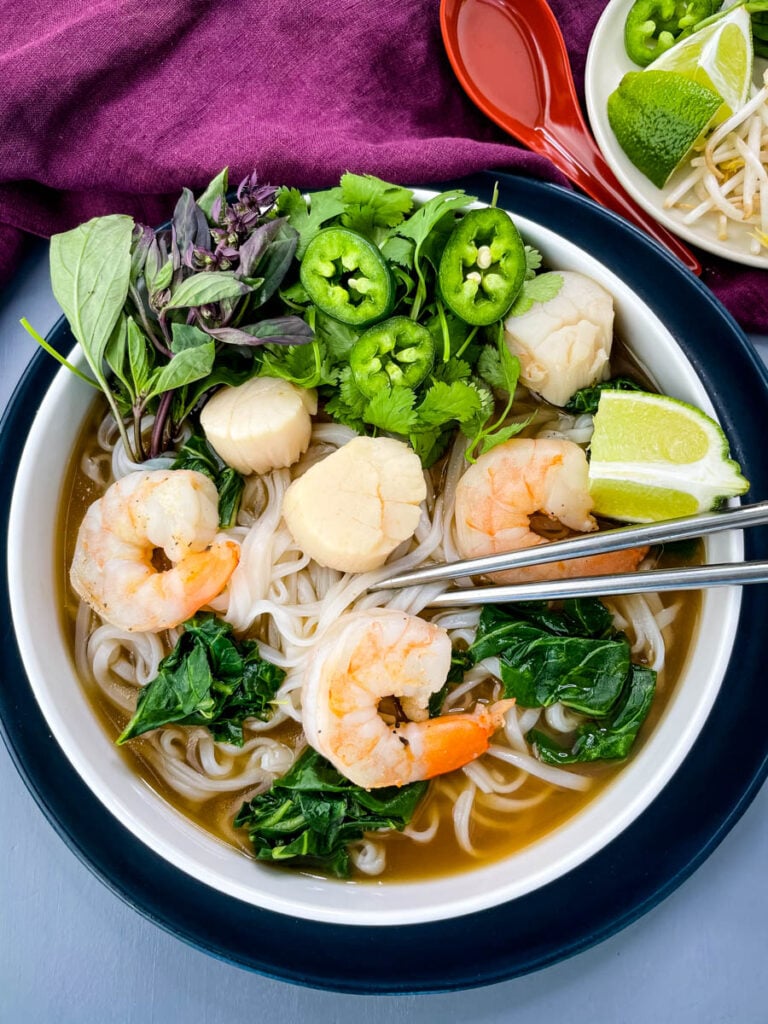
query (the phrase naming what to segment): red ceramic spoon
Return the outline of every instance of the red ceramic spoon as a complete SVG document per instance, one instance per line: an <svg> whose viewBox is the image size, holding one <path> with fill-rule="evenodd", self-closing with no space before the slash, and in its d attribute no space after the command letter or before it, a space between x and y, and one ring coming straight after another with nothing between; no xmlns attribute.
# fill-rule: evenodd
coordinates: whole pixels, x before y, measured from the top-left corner
<svg viewBox="0 0 768 1024"><path fill-rule="evenodd" d="M453 69L467 94L487 116L533 151L547 156L564 174L597 202L625 217L675 254L694 274L701 274L701 266L691 251L635 203L624 190L602 156L582 117L568 60L565 43L556 20L545 0L441 0L440 18L443 40Z"/></svg>

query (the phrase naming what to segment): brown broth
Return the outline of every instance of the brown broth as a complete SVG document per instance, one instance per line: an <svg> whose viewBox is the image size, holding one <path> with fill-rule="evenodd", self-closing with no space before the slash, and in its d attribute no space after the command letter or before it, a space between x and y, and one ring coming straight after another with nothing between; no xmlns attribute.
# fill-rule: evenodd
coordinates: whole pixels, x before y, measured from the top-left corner
<svg viewBox="0 0 768 1024"><path fill-rule="evenodd" d="M521 800L547 792L540 804L499 818L495 825L473 825L471 839L479 853L479 860L463 851L457 843L451 821L451 799L434 783L412 822L416 829L426 828L434 804L438 809L441 821L436 838L427 844L419 844L395 832L381 837L387 848L386 881L414 880L457 873L515 853L566 823L615 780L624 762L576 766L579 773L591 776L592 784L585 792L561 790L531 777L511 796ZM74 661L74 624L78 602L68 583L68 568L74 552L78 527L89 504L99 496L99 489L83 472L80 464L83 453L95 449L95 434L104 409L96 402L87 417L67 473L60 514L65 526L60 538L58 582L65 627ZM178 795L155 772L146 756L148 741L141 738L119 748L129 767L171 807L212 835L248 855L249 845L245 831L234 829L231 823L244 798L244 793L219 795L201 804ZM675 622L675 639L667 647L667 665L659 675L655 699L634 747L640 749L660 718L693 646L701 604L699 593L688 591L661 595L665 606L681 601L681 607ZM97 716L110 737L116 739L128 719L111 704L95 683L83 684ZM620 345L615 372L628 373L651 384ZM284 725L270 734L293 746L302 740L297 726ZM679 565L683 559L660 552L659 565ZM699 543L683 561L701 562L703 549ZM358 875L355 880L381 885L381 881Z"/></svg>

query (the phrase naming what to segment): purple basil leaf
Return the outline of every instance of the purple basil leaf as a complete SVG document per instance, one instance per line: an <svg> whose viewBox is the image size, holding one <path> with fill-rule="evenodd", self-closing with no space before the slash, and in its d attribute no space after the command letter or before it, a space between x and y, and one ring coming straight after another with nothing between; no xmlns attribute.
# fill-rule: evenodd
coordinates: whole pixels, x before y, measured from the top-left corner
<svg viewBox="0 0 768 1024"><path fill-rule="evenodd" d="M296 315L269 319L255 324L237 328L226 327L208 330L208 333L217 340L226 344L253 346L268 344L301 345L311 342L314 338L314 333L308 324Z"/></svg>
<svg viewBox="0 0 768 1024"><path fill-rule="evenodd" d="M270 221L256 228L239 248L240 263L235 275L240 278L250 277L256 264L280 230L281 226L286 223L286 218L280 218Z"/></svg>
<svg viewBox="0 0 768 1024"><path fill-rule="evenodd" d="M197 204L192 193L188 188L184 188L174 210L172 221L172 252L174 263L174 269L178 269L190 245L195 246L206 247L210 245L211 237L207 222L203 212Z"/></svg>
<svg viewBox="0 0 768 1024"><path fill-rule="evenodd" d="M224 195L218 195L211 205L210 220L217 225L220 222L224 200Z"/></svg>
<svg viewBox="0 0 768 1024"><path fill-rule="evenodd" d="M259 276L263 278L263 282L260 287L255 287L251 299L253 306L257 307L266 303L275 293L282 283L290 267L296 252L299 236L295 229L286 224L281 224L280 229L255 268Z"/></svg>

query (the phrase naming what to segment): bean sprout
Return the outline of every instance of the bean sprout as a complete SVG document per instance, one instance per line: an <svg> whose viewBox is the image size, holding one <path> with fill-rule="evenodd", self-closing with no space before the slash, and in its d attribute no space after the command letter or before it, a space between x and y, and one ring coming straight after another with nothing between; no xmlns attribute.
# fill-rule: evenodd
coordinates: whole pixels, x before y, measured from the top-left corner
<svg viewBox="0 0 768 1024"><path fill-rule="evenodd" d="M750 252L756 256L768 250L768 69L763 74L763 86L748 102L714 130L707 140L702 153L690 160L690 171L668 192L663 207L684 209L683 224L695 224L708 214L716 217L718 239L728 240L730 226L735 223L748 226Z"/></svg>

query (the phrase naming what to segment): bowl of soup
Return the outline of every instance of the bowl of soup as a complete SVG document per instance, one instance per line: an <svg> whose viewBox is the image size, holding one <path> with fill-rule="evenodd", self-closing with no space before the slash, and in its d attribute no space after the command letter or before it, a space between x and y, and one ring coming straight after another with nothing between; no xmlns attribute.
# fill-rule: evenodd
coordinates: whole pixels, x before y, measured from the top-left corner
<svg viewBox="0 0 768 1024"><path fill-rule="evenodd" d="M113 591L97 607L72 586L72 566L78 557L97 565L110 516L143 533L145 571L161 576L169 570L137 524L135 496L174 472L174 451L139 467L127 455L110 411L87 384L62 368L42 400L21 457L8 526L9 584L14 627L27 676L52 735L88 789L135 838L180 872L244 904L300 919L346 925L384 926L433 922L481 911L528 895L584 863L632 824L670 781L698 736L719 693L736 637L741 597L737 589L627 596L602 601L611 643L623 644L630 664L655 674L654 699L628 756L559 764L541 756L542 743L566 749L589 718L562 700L540 707L508 702L498 656L472 659L481 611L431 608L429 586L392 591L370 589L382 577L462 555L457 516L472 517L456 497L469 466L458 430L442 454L417 474L414 524L374 569L337 567L302 538L324 512L308 487L317 469L359 441L354 430L312 405L307 442L290 464L247 473L238 517L205 543L237 546L239 562L224 586L176 622L111 622ZM717 418L714 404L697 370L654 308L620 273L560 232L510 209L524 243L541 252L546 270L587 280L608 296L612 309L607 377L629 375L645 390L675 397ZM134 721L140 696L159 675L176 669L168 659L183 641L181 624L200 612L203 622L226 622L226 636L278 671L265 716L250 714L231 731L178 717L117 743ZM552 460L564 444L583 453L590 442L592 418L546 401L533 387L519 386L507 412L535 460ZM339 791L361 821L336 861L304 852L274 839L291 814L306 822L323 813L325 837L340 824L333 816ZM631 567L642 570L682 560L725 562L744 558L740 533L715 535L684 552L640 552ZM444 741L434 739L436 719L453 749L463 728L484 733L479 754L440 762ZM540 522L523 510L527 528L544 542L559 536L560 521L551 513ZM315 793L330 758L333 771L354 764L325 801ZM137 559L133 535L109 536L110 558ZM353 460L340 478L355 502L361 484ZM154 615L166 594L141 591L142 614ZM332 734L329 707L348 701L343 728ZM296 498L300 527L284 512L290 491ZM84 523L96 503L100 519L84 541ZM506 450L502 444L474 463L482 468ZM270 852L273 859L255 857L253 832ZM423 694L441 694L439 707L428 709ZM398 462L398 471L380 478L403 480L408 466ZM76 349L69 358L83 370L86 364ZM434 193L416 192L416 202L424 205ZM362 455L360 478L374 457Z"/></svg>

